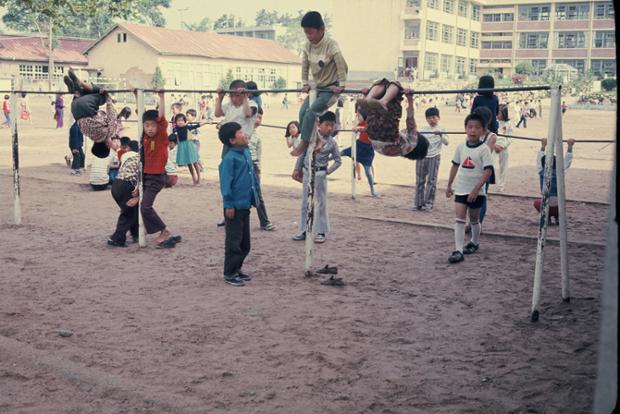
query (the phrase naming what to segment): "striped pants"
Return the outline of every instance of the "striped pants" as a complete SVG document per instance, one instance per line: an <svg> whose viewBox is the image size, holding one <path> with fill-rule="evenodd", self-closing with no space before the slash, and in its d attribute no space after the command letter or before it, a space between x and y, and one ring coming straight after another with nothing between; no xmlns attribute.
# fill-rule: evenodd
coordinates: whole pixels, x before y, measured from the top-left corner
<svg viewBox="0 0 620 414"><path fill-rule="evenodd" d="M417 209L427 205L431 208L434 204L437 182L439 163L440 165L440 155L438 155L433 157L420 159L416 161L416 188L415 205Z"/></svg>

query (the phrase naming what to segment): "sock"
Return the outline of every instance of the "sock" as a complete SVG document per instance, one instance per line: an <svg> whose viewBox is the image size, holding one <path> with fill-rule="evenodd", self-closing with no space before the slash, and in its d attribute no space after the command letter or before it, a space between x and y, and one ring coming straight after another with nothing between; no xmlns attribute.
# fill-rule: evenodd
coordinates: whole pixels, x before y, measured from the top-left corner
<svg viewBox="0 0 620 414"><path fill-rule="evenodd" d="M481 224L479 223L474 223L476 224L471 224L471 241L476 245L480 244L479 243L479 239L481 231Z"/></svg>
<svg viewBox="0 0 620 414"><path fill-rule="evenodd" d="M456 250L462 253L463 252L463 248L465 232L465 223L466 222L457 220L455 224L455 242Z"/></svg>

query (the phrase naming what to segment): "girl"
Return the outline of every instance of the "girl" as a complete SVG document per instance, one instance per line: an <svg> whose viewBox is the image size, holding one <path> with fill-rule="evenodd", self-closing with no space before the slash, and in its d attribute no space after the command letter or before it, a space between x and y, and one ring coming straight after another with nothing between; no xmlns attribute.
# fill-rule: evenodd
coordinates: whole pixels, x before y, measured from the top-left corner
<svg viewBox="0 0 620 414"><path fill-rule="evenodd" d="M499 100L493 91L486 91L484 92L479 92L477 96L474 98L471 110L472 114L477 107L486 107L491 111L492 118L488 128L491 132L496 133L498 132L498 124L496 118L499 108ZM478 87L479 89L488 88L494 88L494 78L489 75L480 76Z"/></svg>
<svg viewBox="0 0 620 414"><path fill-rule="evenodd" d="M498 164L499 166L497 185L497 192L503 192L505 183L509 157L508 148L512 141L510 137L498 136L495 143L495 151L493 152L494 158L494 164ZM502 135L512 135L512 128L508 114L508 109L507 105L501 105L497 117L499 125L499 133Z"/></svg>
<svg viewBox="0 0 620 414"><path fill-rule="evenodd" d="M24 121L31 121L30 116L30 110L25 92L21 93L22 98L19 103L20 107L20 119Z"/></svg>
<svg viewBox="0 0 620 414"><path fill-rule="evenodd" d="M116 136L120 137L121 136L124 129L125 129L122 123L123 120L127 120L130 116L131 114L131 110L130 108L126 106L121 110L117 116L118 123L118 127Z"/></svg>
<svg viewBox="0 0 620 414"><path fill-rule="evenodd" d="M355 171L358 180L361 180L360 168L360 164L364 166L365 173L370 187L372 197L379 197L374 188L374 169L372 164L373 162L375 153L370 140L366 131L367 128L366 115L363 111L358 111L357 116L358 124L353 130L357 132L356 149L356 160ZM341 151L341 156L352 156L352 148L349 147Z"/></svg>
<svg viewBox="0 0 620 414"><path fill-rule="evenodd" d="M64 100L62 95L57 93L56 98L56 99L54 103L54 107L55 111L54 114L54 118L56 121L56 128L62 128L63 126L64 110Z"/></svg>
<svg viewBox="0 0 620 414"><path fill-rule="evenodd" d="M298 121L291 121L287 126L285 136L288 149L289 148L295 149L299 145L301 140L300 135L300 126Z"/></svg>
<svg viewBox="0 0 620 414"><path fill-rule="evenodd" d="M201 127L208 122L204 121L200 123L187 124L186 116L180 112L174 117L175 127L173 134L176 135L177 143L177 149L176 162L178 166L188 166L194 185L198 185L200 181L200 172L198 163L199 159L195 144L188 140L188 131Z"/></svg>

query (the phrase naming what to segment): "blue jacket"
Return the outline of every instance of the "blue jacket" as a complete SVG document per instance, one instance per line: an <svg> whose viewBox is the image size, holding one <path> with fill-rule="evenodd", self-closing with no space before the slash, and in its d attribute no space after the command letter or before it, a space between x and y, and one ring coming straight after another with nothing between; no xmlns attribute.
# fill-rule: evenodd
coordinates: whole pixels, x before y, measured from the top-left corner
<svg viewBox="0 0 620 414"><path fill-rule="evenodd" d="M74 122L70 129L69 134L69 149L78 149L83 147L84 141L83 133L81 131L77 123L78 122Z"/></svg>
<svg viewBox="0 0 620 414"><path fill-rule="evenodd" d="M224 208L244 209L248 209L252 206L257 206L258 200L258 190L254 167L252 161L249 149L246 147L230 147L230 149L223 158L219 166L220 184Z"/></svg>

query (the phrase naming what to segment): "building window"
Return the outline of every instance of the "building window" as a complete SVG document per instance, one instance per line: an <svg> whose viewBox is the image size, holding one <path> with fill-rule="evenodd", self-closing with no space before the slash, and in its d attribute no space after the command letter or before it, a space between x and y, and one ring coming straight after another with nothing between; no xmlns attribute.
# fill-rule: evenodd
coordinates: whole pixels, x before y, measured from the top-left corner
<svg viewBox="0 0 620 414"><path fill-rule="evenodd" d="M616 48L615 37L615 32L611 31L597 31L595 33L593 45L594 48Z"/></svg>
<svg viewBox="0 0 620 414"><path fill-rule="evenodd" d="M117 43L120 43L121 41L121 33L117 33Z"/></svg>
<svg viewBox="0 0 620 414"><path fill-rule="evenodd" d="M442 42L451 44L454 43L453 37L454 30L453 26L443 25L442 26Z"/></svg>
<svg viewBox="0 0 620 414"><path fill-rule="evenodd" d="M424 68L426 72L433 72L437 71L437 59L438 55L435 53L426 53L425 62L425 64Z"/></svg>
<svg viewBox="0 0 620 414"><path fill-rule="evenodd" d="M594 10L594 19L614 19L614 7L612 1L607 3L595 3Z"/></svg>
<svg viewBox="0 0 620 414"><path fill-rule="evenodd" d="M466 1L464 0L459 0L458 3L458 15L463 17L467 17L468 15L468 5Z"/></svg>
<svg viewBox="0 0 620 414"><path fill-rule="evenodd" d="M478 5L472 5L472 20L479 21L480 21L481 17L481 7Z"/></svg>
<svg viewBox="0 0 620 414"><path fill-rule="evenodd" d="M48 80L48 65L19 65L19 75L24 78L39 80ZM64 73L64 66L58 65L54 65L54 77L58 79L62 77Z"/></svg>
<svg viewBox="0 0 620 414"><path fill-rule="evenodd" d="M519 44L519 48L532 49L546 49L548 42L548 33L540 32L529 32L527 33L520 33Z"/></svg>
<svg viewBox="0 0 620 414"><path fill-rule="evenodd" d="M442 53L441 57L440 66L440 71L443 72L448 73L452 72L452 56L450 55L443 55Z"/></svg>
<svg viewBox="0 0 620 414"><path fill-rule="evenodd" d="M514 19L514 14L512 13L493 13L491 14L484 14L483 17L483 21L486 22L492 22L509 21L513 21Z"/></svg>
<svg viewBox="0 0 620 414"><path fill-rule="evenodd" d="M444 0L443 5L443 11L447 13L454 14L454 0Z"/></svg>
<svg viewBox="0 0 620 414"><path fill-rule="evenodd" d="M405 39L419 39L420 27L420 21L418 20L408 20L406 21L405 22Z"/></svg>
<svg viewBox="0 0 620 414"><path fill-rule="evenodd" d="M127 42L127 33L123 33L123 42Z"/></svg>
<svg viewBox="0 0 620 414"><path fill-rule="evenodd" d="M477 59L469 59L469 73L476 73L477 69Z"/></svg>
<svg viewBox="0 0 620 414"><path fill-rule="evenodd" d="M557 64L565 64L571 66L576 69L577 69L580 74L583 74L585 70L585 61L583 60L573 60L567 59L569 60L555 60L554 63Z"/></svg>
<svg viewBox="0 0 620 414"><path fill-rule="evenodd" d="M556 20L587 20L589 17L589 4L556 4L555 8L556 10Z"/></svg>
<svg viewBox="0 0 620 414"><path fill-rule="evenodd" d="M585 32L556 32L556 48L586 48L586 39Z"/></svg>
<svg viewBox="0 0 620 414"><path fill-rule="evenodd" d="M439 0L427 0L427 7L433 9L439 9Z"/></svg>
<svg viewBox="0 0 620 414"><path fill-rule="evenodd" d="M534 73L535 75L539 75L543 73L544 69L547 67L547 63L546 59L534 59L536 60L531 60L531 63L534 69Z"/></svg>
<svg viewBox="0 0 620 414"><path fill-rule="evenodd" d="M512 37L513 33L511 32L485 32L480 34L483 37Z"/></svg>
<svg viewBox="0 0 620 414"><path fill-rule="evenodd" d="M602 78L607 76L608 77L616 77L616 60L602 60L592 59L591 62L591 70L593 74Z"/></svg>
<svg viewBox="0 0 620 414"><path fill-rule="evenodd" d="M519 19L523 21L545 21L549 20L550 6L548 5L538 5L534 6L519 6Z"/></svg>
<svg viewBox="0 0 620 414"><path fill-rule="evenodd" d="M481 48L484 49L512 49L512 41L482 41L481 44Z"/></svg>
<svg viewBox="0 0 620 414"><path fill-rule="evenodd" d="M479 33L477 32L473 32L472 30L471 34L470 47L473 48L478 48L479 46Z"/></svg>
<svg viewBox="0 0 620 414"><path fill-rule="evenodd" d="M426 38L428 40L430 40L434 41L438 40L438 36L439 24L437 23L428 21L427 23Z"/></svg>
<svg viewBox="0 0 620 414"><path fill-rule="evenodd" d="M457 45L461 46L465 46L467 45L466 40L467 42L467 30L458 28L457 31L457 37L456 41Z"/></svg>
<svg viewBox="0 0 620 414"><path fill-rule="evenodd" d="M463 75L465 72L465 59L466 58L457 56L455 60L455 67L456 73Z"/></svg>
<svg viewBox="0 0 620 414"><path fill-rule="evenodd" d="M419 8L420 6L421 1L419 0L407 0L406 5L407 8Z"/></svg>

